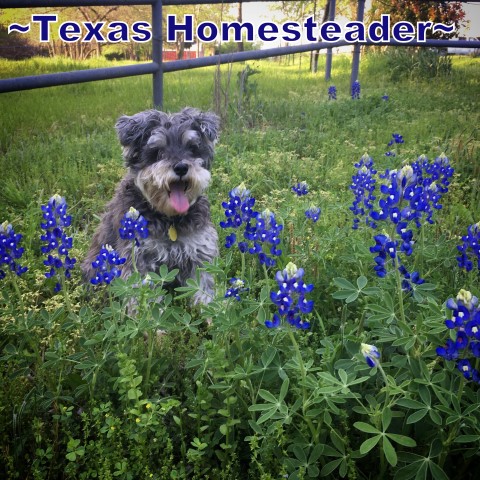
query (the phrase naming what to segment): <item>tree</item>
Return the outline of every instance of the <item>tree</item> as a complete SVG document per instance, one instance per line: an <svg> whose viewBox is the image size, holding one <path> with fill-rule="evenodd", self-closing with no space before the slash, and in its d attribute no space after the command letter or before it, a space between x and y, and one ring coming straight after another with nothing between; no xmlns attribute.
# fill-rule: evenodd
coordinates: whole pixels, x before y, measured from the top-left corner
<svg viewBox="0 0 480 480"><path fill-rule="evenodd" d="M441 32L432 33L431 31L427 31L428 38L443 39L449 39L458 36L459 29L465 22L465 13L462 6L462 2L456 1L448 1L442 0L438 1L418 0L388 0L388 2L383 0L374 2L378 18L383 13L390 13L392 24L404 20L415 24L421 21L431 21L435 23L454 24L456 28L454 32L449 34Z"/></svg>

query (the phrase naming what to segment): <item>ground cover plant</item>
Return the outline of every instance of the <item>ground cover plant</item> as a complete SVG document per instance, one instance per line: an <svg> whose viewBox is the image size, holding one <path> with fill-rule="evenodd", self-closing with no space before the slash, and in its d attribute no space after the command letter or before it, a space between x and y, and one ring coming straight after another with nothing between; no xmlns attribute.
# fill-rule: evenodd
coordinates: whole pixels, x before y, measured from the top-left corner
<svg viewBox="0 0 480 480"><path fill-rule="evenodd" d="M150 79L142 77L0 95L0 215L0 356L2 387L0 394L1 478L240 479L374 478L417 479L473 478L480 446L480 333L479 276L480 210L478 138L478 96L480 65L478 59L454 58L448 76L392 76L392 57L372 52L362 59L361 76L353 92L349 86L349 57L335 56L333 77L329 82L307 72L308 61L287 65L270 61L167 75L165 109L175 111L187 105L208 109L221 94L223 126L208 194L221 242L221 256L205 268L216 278L217 296L206 308L191 307L189 300L199 288L197 279L173 291L167 287L177 272L162 271L121 280L122 259L107 246L98 253L96 274L88 289L82 284L78 267L100 215L122 173L120 149L112 126L118 117L151 107ZM47 71L58 67L42 59L19 63L1 61L2 76L33 73L41 65ZM132 232L141 242L149 230L133 211L124 227L140 222Z"/></svg>

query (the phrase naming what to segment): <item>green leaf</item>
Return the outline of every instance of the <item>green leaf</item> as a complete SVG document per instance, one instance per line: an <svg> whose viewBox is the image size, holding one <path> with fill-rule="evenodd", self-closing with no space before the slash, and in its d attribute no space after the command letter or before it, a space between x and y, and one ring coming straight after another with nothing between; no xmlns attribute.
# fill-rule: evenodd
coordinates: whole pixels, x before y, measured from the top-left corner
<svg viewBox="0 0 480 480"><path fill-rule="evenodd" d="M75 452L71 452L67 454L66 457L69 461L76 461L76 458L77 456Z"/></svg>
<svg viewBox="0 0 480 480"><path fill-rule="evenodd" d="M313 449L309 457L309 464L314 464L319 459L322 454L324 449L324 445L322 444L317 444Z"/></svg>
<svg viewBox="0 0 480 480"><path fill-rule="evenodd" d="M410 399L406 398L402 398L397 401L397 405L399 405L407 408L416 409L421 409L426 408L424 404L415 400Z"/></svg>
<svg viewBox="0 0 480 480"><path fill-rule="evenodd" d="M248 407L248 410L251 411L264 411L272 409L272 404L270 403L266 404L255 404ZM274 407L274 411L276 410Z"/></svg>
<svg viewBox="0 0 480 480"><path fill-rule="evenodd" d="M393 446L387 437L383 437L383 450L385 457L390 465L394 467L396 466L398 459L396 452Z"/></svg>
<svg viewBox="0 0 480 480"><path fill-rule="evenodd" d="M480 435L459 435L454 439L454 443L469 443L476 442L480 441Z"/></svg>
<svg viewBox="0 0 480 480"><path fill-rule="evenodd" d="M227 434L228 430L227 425L225 424L221 424L223 425L220 425L219 429L222 434L223 435L225 436Z"/></svg>
<svg viewBox="0 0 480 480"><path fill-rule="evenodd" d="M361 444L360 449L360 453L363 455L367 453L375 447L378 443L382 437L382 433L366 440ZM361 422L356 422L359 423L363 423ZM356 425L355 423L354 426ZM367 425L369 424L364 424Z"/></svg>
<svg viewBox="0 0 480 480"><path fill-rule="evenodd" d="M263 353L261 357L261 361L264 368L268 367L273 360L277 352L276 348L272 346L268 346L266 350Z"/></svg>
<svg viewBox="0 0 480 480"><path fill-rule="evenodd" d="M392 418L392 412L390 408L389 407L385 407L382 413L382 421L383 431L386 431L388 428L391 422Z"/></svg>
<svg viewBox="0 0 480 480"><path fill-rule="evenodd" d="M366 286L368 281L366 277L362 275L363 276L358 277L357 280L357 285L359 290L361 290Z"/></svg>
<svg viewBox="0 0 480 480"><path fill-rule="evenodd" d="M354 427L361 431L366 433L381 434L380 430L379 430L370 424L363 422L354 422Z"/></svg>
<svg viewBox="0 0 480 480"><path fill-rule="evenodd" d="M252 420L248 420L248 422L250 426L255 433L259 435L263 435L263 431L259 425L254 421Z"/></svg>
<svg viewBox="0 0 480 480"><path fill-rule="evenodd" d="M412 424L417 422L424 418L427 413L428 413L428 409L426 408L423 409L418 411L412 414L407 418L406 423L408 424Z"/></svg>
<svg viewBox="0 0 480 480"><path fill-rule="evenodd" d="M441 467L433 462L429 462L429 468L431 473L434 480L449 480L449 478L446 473L445 473Z"/></svg>
<svg viewBox="0 0 480 480"><path fill-rule="evenodd" d="M284 399L288 391L289 383L289 377L285 378L283 382L280 391L279 400L281 403Z"/></svg>
<svg viewBox="0 0 480 480"><path fill-rule="evenodd" d="M332 297L335 299L343 300L351 296L352 294L352 292L351 291L341 290L333 293L332 292ZM353 292L356 293L358 292Z"/></svg>
<svg viewBox="0 0 480 480"><path fill-rule="evenodd" d="M347 374L344 369L339 369L338 373L341 381L342 381L343 384L347 384L348 382L348 378Z"/></svg>
<svg viewBox="0 0 480 480"><path fill-rule="evenodd" d="M273 394L266 390L262 389L260 389L258 393L260 397L261 397L268 402L270 402L276 404L278 401L276 397Z"/></svg>
<svg viewBox="0 0 480 480"><path fill-rule="evenodd" d="M277 409L275 408L271 408L271 409L267 411L263 414L260 417L257 422L259 425L270 419L276 413Z"/></svg>
<svg viewBox="0 0 480 480"><path fill-rule="evenodd" d="M339 458L332 461L326 464L322 469L320 473L321 477L330 475L333 471L337 469L338 467L344 460L343 458Z"/></svg>
<svg viewBox="0 0 480 480"><path fill-rule="evenodd" d="M356 291L357 289L352 283L347 280L346 279L337 277L333 279L334 282L336 286L344 290Z"/></svg>
<svg viewBox="0 0 480 480"><path fill-rule="evenodd" d="M390 433L385 434L392 440L401 445L408 447L414 447L417 445L415 440L409 437L403 435Z"/></svg>
<svg viewBox="0 0 480 480"><path fill-rule="evenodd" d="M346 303L350 303L354 301L358 298L359 293L360 292L356 291L346 298L345 301Z"/></svg>

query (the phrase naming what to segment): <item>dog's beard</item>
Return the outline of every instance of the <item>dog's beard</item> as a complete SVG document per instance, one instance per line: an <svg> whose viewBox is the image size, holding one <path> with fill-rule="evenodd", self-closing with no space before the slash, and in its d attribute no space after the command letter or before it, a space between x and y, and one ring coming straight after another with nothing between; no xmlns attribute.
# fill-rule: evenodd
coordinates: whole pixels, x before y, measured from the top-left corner
<svg viewBox="0 0 480 480"><path fill-rule="evenodd" d="M154 210L169 216L185 215L198 198L208 186L211 177L209 171L201 167L195 163L189 163L188 173L180 178L172 171L172 166L158 162L139 171L135 179L135 183Z"/></svg>

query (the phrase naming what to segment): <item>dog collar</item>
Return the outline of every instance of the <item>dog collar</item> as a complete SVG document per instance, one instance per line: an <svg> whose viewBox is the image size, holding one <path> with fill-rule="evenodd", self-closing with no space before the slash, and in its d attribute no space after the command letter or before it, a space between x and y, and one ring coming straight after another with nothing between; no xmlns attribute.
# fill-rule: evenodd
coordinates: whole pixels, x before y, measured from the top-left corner
<svg viewBox="0 0 480 480"><path fill-rule="evenodd" d="M169 239L173 242L175 242L176 241L178 236L177 231L174 225L173 224L169 227L168 232Z"/></svg>

